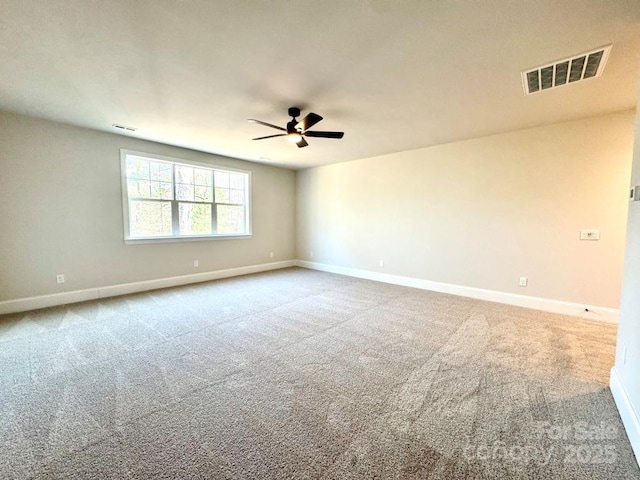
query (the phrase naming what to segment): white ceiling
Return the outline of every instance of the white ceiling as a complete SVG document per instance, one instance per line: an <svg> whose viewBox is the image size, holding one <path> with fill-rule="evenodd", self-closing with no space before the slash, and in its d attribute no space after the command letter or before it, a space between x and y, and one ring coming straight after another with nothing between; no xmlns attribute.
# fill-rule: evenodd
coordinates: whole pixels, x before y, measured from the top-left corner
<svg viewBox="0 0 640 480"><path fill-rule="evenodd" d="M368 157L635 107L640 57L640 1L636 0L361 0L317 1L305 0L100 0L0 0L0 108L115 133L113 122L139 128L132 136L255 161L266 156L271 164L300 168ZM520 71L611 43L613 48L602 77L524 97ZM310 147L299 149L282 138L254 141L250 138L279 132L245 121L250 117L281 125L287 122L287 107L295 105L326 117L314 130L345 130L344 140L309 138Z"/></svg>

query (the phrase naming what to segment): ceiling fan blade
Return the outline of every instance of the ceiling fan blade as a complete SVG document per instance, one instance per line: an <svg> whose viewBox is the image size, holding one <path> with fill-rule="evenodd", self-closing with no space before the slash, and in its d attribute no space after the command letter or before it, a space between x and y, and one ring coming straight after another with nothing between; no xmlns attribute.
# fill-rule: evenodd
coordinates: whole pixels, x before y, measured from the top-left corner
<svg viewBox="0 0 640 480"><path fill-rule="evenodd" d="M304 133L304 135L309 137L330 138L339 139L343 138L344 134L344 132L327 131L308 131Z"/></svg>
<svg viewBox="0 0 640 480"><path fill-rule="evenodd" d="M278 137L285 136L288 134L284 133L286 134L278 134L266 136L254 138L251 140L260 140L264 139Z"/></svg>
<svg viewBox="0 0 640 480"><path fill-rule="evenodd" d="M303 132L314 125L321 121L323 117L315 113L311 112L304 118L297 123L295 127L299 130Z"/></svg>
<svg viewBox="0 0 640 480"><path fill-rule="evenodd" d="M296 141L296 145L300 148L308 146L308 144L304 138L301 138L301 140L297 142Z"/></svg>
<svg viewBox="0 0 640 480"><path fill-rule="evenodd" d="M286 131L286 129L282 127L274 125L269 123L254 119L248 119L248 121L266 126L277 129L282 131Z"/></svg>

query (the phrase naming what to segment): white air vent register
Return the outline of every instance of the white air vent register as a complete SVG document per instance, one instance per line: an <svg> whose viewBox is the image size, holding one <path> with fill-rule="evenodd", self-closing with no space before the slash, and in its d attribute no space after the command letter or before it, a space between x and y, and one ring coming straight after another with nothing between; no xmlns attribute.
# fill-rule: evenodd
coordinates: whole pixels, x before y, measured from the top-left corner
<svg viewBox="0 0 640 480"><path fill-rule="evenodd" d="M521 72L525 95L528 95L576 82L597 77L601 75L605 65L611 49L611 44L597 49L568 58Z"/></svg>

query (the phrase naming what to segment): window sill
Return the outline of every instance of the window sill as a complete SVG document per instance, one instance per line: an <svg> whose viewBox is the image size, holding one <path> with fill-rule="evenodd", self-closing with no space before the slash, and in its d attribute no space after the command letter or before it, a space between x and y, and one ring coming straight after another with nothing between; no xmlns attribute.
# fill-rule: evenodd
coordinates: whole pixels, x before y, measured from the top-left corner
<svg viewBox="0 0 640 480"><path fill-rule="evenodd" d="M251 239L254 236L251 234L244 234L240 235L210 235L196 236L174 237L153 237L133 238L125 239L124 243L129 245L151 243L171 243L175 242L217 240Z"/></svg>

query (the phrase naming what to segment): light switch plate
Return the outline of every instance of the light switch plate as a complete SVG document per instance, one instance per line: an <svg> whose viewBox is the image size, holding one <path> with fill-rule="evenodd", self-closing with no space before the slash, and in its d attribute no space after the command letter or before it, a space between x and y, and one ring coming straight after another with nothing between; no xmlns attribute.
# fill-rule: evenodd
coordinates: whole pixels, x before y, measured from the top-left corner
<svg viewBox="0 0 640 480"><path fill-rule="evenodd" d="M582 229L580 232L580 240L599 240L600 238L600 231L597 229Z"/></svg>

